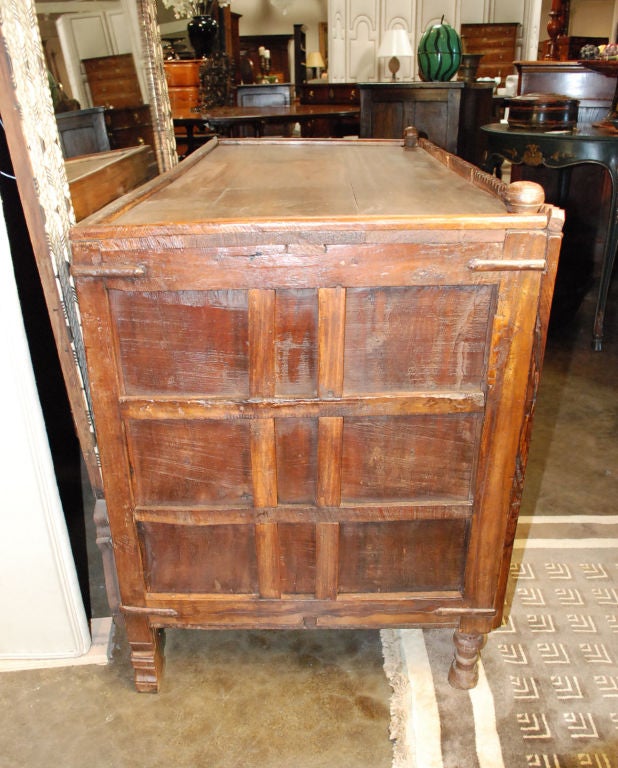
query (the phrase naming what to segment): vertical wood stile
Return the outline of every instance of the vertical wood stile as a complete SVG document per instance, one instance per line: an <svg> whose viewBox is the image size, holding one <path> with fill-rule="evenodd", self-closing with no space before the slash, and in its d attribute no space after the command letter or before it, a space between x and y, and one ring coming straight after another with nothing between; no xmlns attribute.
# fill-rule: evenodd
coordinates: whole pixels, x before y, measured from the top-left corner
<svg viewBox="0 0 618 768"><path fill-rule="evenodd" d="M333 600L337 598L339 551L339 523L333 522L316 524L316 556L317 564L316 593L316 599L329 599Z"/></svg>
<svg viewBox="0 0 618 768"><path fill-rule="evenodd" d="M260 596L264 598L281 598L280 575L280 557L277 525L272 523L264 523L255 525L256 545Z"/></svg>
<svg viewBox="0 0 618 768"><path fill-rule="evenodd" d="M345 309L346 292L343 287L319 289L318 372L318 390L320 398L342 397L343 392ZM341 499L341 472L343 429L343 417L324 417L319 419L318 434L318 454L317 505L325 507L339 506ZM316 598L321 599L335 599L337 594L339 538L339 524L335 522L319 522L316 527Z"/></svg>
<svg viewBox="0 0 618 768"><path fill-rule="evenodd" d="M275 290L249 290L249 369L250 393L251 398L273 397L275 389L275 352L274 348ZM277 488L275 426L274 418L253 420L251 427L251 455L254 507L259 508L277 506ZM259 523L255 527L258 574L261 597L276 598L281 597L280 576L279 543L276 523Z"/></svg>
<svg viewBox="0 0 618 768"><path fill-rule="evenodd" d="M250 397L273 397L275 388L275 351L274 347L275 303L275 290L260 290L254 289L249 291L249 365Z"/></svg>
<svg viewBox="0 0 618 768"><path fill-rule="evenodd" d="M345 309L346 293L344 288L339 286L335 288L328 288L320 289L318 297L319 317L318 342L318 390L320 398L342 397L343 388L344 345L345 323Z"/></svg>

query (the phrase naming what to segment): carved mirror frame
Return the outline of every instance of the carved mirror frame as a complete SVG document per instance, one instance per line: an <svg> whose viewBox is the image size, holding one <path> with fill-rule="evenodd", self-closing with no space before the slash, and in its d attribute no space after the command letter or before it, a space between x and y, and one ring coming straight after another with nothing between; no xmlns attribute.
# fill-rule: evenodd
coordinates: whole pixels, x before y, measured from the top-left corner
<svg viewBox="0 0 618 768"><path fill-rule="evenodd" d="M71 259L69 233L75 218L48 81L47 71L34 0L15 0L0 5L0 111L19 192L41 281L75 425L91 485L97 499L104 496L98 463L97 446L89 399L89 389L78 304L70 272ZM122 0L127 13L135 13L140 30L142 62L146 77L155 139L154 149L160 173L177 164L175 141L154 0Z"/></svg>

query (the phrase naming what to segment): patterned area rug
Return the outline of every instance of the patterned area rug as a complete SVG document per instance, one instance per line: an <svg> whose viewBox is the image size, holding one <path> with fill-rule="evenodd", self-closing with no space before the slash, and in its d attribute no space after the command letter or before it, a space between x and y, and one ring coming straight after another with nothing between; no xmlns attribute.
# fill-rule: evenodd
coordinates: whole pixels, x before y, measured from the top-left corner
<svg viewBox="0 0 618 768"><path fill-rule="evenodd" d="M393 688L391 732L394 743L394 768L618 768L618 516L521 519L511 571L507 609L503 626L490 635L482 654L479 685L470 692L457 691L448 685L447 675L453 652L452 630L384 630L382 634L386 673Z"/></svg>

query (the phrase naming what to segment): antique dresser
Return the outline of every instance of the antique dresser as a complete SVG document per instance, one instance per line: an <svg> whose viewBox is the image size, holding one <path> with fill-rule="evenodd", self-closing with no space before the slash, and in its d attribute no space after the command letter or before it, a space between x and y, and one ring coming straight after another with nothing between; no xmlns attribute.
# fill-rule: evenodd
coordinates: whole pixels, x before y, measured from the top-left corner
<svg viewBox="0 0 618 768"><path fill-rule="evenodd" d="M139 691L157 691L160 681L164 628L362 628L428 626L454 626L455 658L448 678L455 687L473 687L483 637L500 622L563 222L562 211L544 203L540 186L527 182L507 186L408 131L403 141L212 140L174 169L79 223L72 232L73 261L87 349L91 392L123 613Z"/></svg>

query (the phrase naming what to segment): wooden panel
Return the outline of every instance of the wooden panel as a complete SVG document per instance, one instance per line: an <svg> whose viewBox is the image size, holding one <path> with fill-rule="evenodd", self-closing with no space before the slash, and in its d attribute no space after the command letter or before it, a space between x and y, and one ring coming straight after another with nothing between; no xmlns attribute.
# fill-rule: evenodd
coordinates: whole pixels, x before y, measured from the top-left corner
<svg viewBox="0 0 618 768"><path fill-rule="evenodd" d="M459 109L463 84L459 82L447 83L390 83L371 85L362 83L359 87L361 96L361 136L367 138L388 138L401 139L406 127L412 125L431 139L435 143L451 151L457 151L457 138L459 126Z"/></svg>
<svg viewBox="0 0 618 768"><path fill-rule="evenodd" d="M317 338L318 312L317 291L313 289L279 290L276 297L275 337L276 357L276 392L278 396L315 396L317 392Z"/></svg>
<svg viewBox="0 0 618 768"><path fill-rule="evenodd" d="M474 415L448 416L428 416L355 419L346 419L344 423L341 492L342 500L348 503L359 501L385 501L436 498L469 499L472 489L471 485L474 475L474 460L480 432L480 418Z"/></svg>
<svg viewBox="0 0 618 768"><path fill-rule="evenodd" d="M279 540L280 566L280 580L282 594L300 594L313 595L315 591L316 553L316 526L312 524L294 523L295 524L281 523L277 525Z"/></svg>
<svg viewBox="0 0 618 768"><path fill-rule="evenodd" d="M248 299L246 291L198 291L148 293L133 291L110 291L110 301L114 319L119 331L119 360L124 382L124 389L129 394L165 393L248 395L249 388L248 337Z"/></svg>
<svg viewBox="0 0 618 768"><path fill-rule="evenodd" d="M339 593L407 592L437 590L458 590L462 588L468 528L468 521L458 520L445 522L427 521L354 524L344 523L340 526L340 548Z"/></svg>
<svg viewBox="0 0 618 768"><path fill-rule="evenodd" d="M241 594L257 592L257 571L255 555L255 536L253 526L217 525L196 527L179 525L140 523L139 528L147 589L152 592L181 593L234 593Z"/></svg>
<svg viewBox="0 0 618 768"><path fill-rule="evenodd" d="M421 287L373 289L348 289L347 296L345 339L345 394L364 392L394 392L412 388L430 389L461 387L480 387L485 378L486 354L493 304L493 290L491 286L450 287L427 286Z"/></svg>
<svg viewBox="0 0 618 768"><path fill-rule="evenodd" d="M182 504L250 505L253 498L250 463L250 421L203 421L199 422L131 421L126 426L128 443L133 470L133 484L135 500L138 505L159 504Z"/></svg>
<svg viewBox="0 0 618 768"><path fill-rule="evenodd" d="M278 504L313 504L316 497L317 435L317 419L301 419L288 418L276 420L276 448Z"/></svg>

